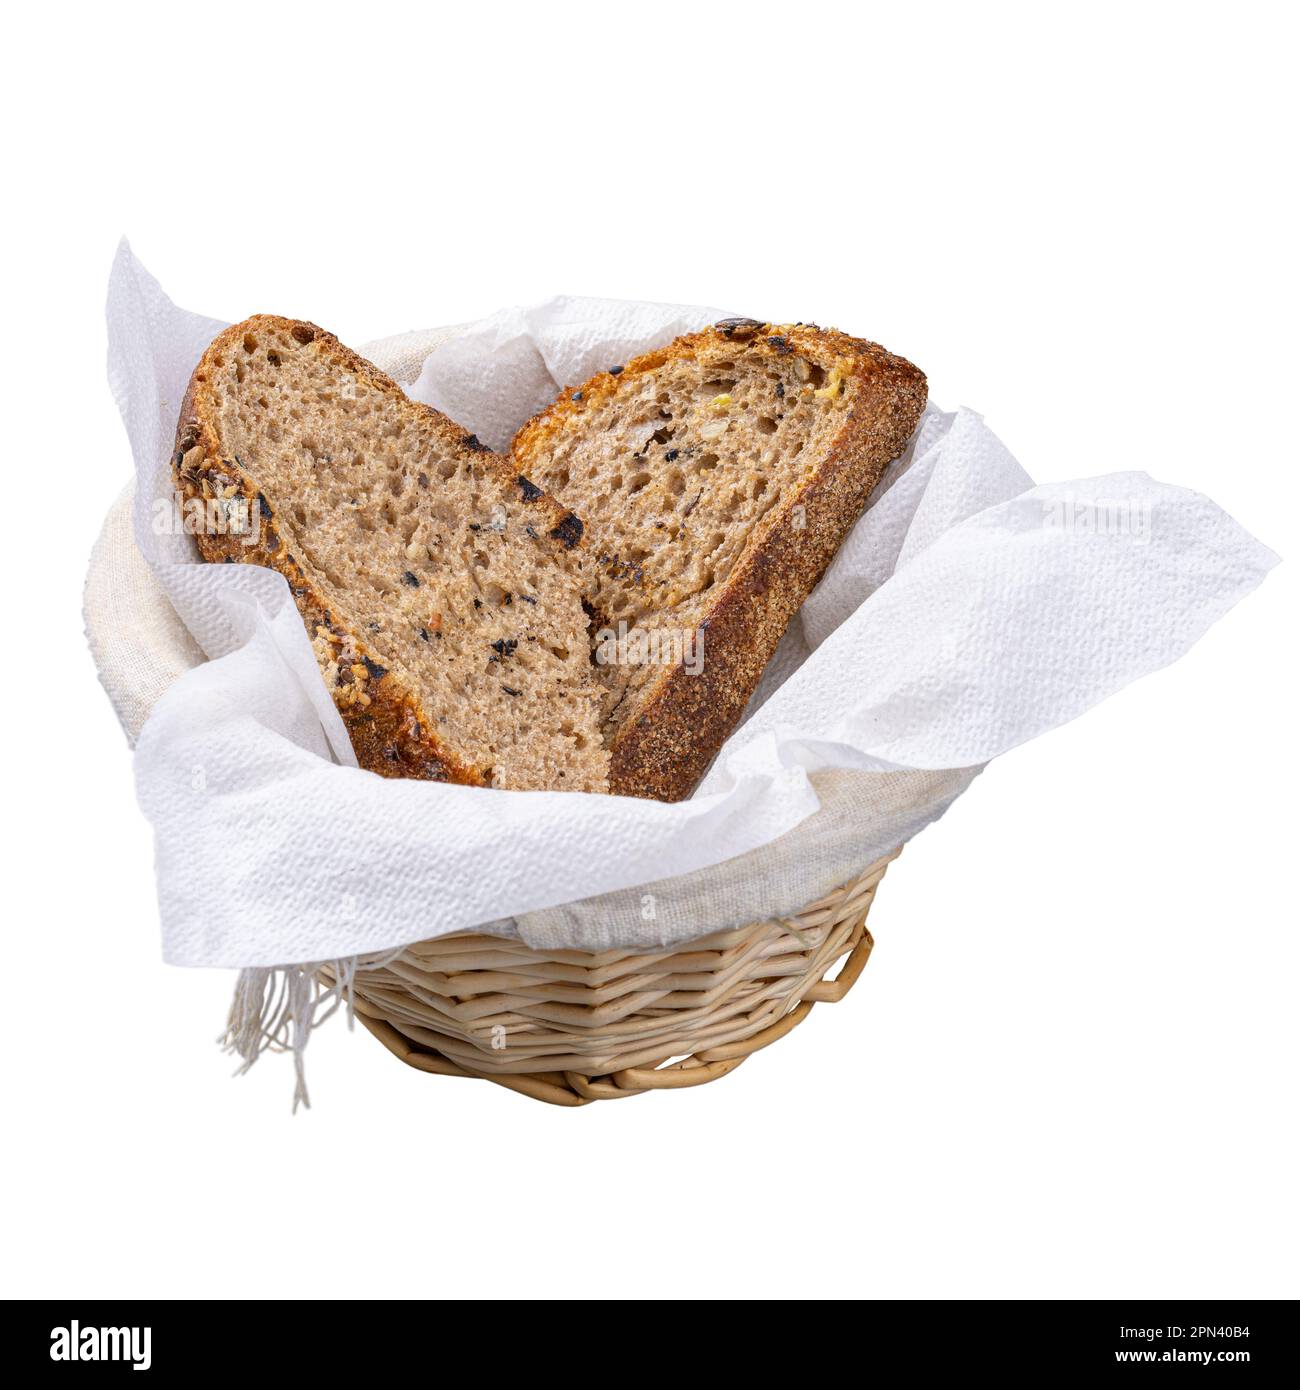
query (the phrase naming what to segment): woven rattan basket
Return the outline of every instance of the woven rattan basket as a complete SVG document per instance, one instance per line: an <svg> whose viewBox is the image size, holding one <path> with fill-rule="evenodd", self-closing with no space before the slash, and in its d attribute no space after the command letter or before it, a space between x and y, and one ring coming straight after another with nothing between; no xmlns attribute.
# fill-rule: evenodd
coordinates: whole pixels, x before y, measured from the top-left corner
<svg viewBox="0 0 1300 1390"><path fill-rule="evenodd" d="M570 1106L711 1082L731 1072L754 1053L788 1034L820 1003L839 1002L858 979L873 946L865 923L879 882L896 851L793 917L767 921L709 935L654 954L534 950L515 940L464 932L415 944L379 968L357 971L354 988L355 1011L368 1030L402 1061L436 1075L482 1078L541 1101Z"/></svg>

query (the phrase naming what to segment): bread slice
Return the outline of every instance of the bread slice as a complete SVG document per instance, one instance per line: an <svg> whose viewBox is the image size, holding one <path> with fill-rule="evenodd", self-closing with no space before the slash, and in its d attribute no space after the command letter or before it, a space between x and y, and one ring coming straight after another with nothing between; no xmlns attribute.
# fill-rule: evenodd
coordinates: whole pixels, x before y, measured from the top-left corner
<svg viewBox="0 0 1300 1390"><path fill-rule="evenodd" d="M361 765L381 774L519 789L606 790L608 758L599 733L600 686L593 676L579 565L582 529L579 520L440 413L410 401L395 383L312 323L259 315L225 331L212 343L194 371L178 425L173 473L187 507L198 501L206 520L196 539L205 560L269 565L287 578Z"/></svg>
<svg viewBox="0 0 1300 1390"><path fill-rule="evenodd" d="M777 326L733 318L598 375L525 424L512 445L516 467L583 518L589 545L587 599L600 625L595 652L606 691L602 724L611 755L611 791L672 801L689 795L738 721L784 630L857 518L886 465L901 453L924 408L927 384L920 370L876 345L811 325Z"/></svg>

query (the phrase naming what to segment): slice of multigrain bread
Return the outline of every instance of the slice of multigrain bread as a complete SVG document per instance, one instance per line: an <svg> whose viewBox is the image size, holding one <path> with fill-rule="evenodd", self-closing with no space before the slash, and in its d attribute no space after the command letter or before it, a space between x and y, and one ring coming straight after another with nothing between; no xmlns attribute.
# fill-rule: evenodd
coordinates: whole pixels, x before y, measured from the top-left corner
<svg viewBox="0 0 1300 1390"><path fill-rule="evenodd" d="M440 413L410 401L394 382L311 323L260 315L228 329L212 343L194 372L179 421L173 470L185 502L202 501L206 517L245 517L244 527L205 524L197 539L204 559L271 566L287 578L361 765L385 775L511 788L605 791L609 758L599 732L601 691L592 671L579 568L582 527L578 519Z"/></svg>
<svg viewBox="0 0 1300 1390"><path fill-rule="evenodd" d="M738 721L781 635L860 513L886 465L901 453L925 406L927 381L916 367L876 345L811 325L777 326L736 318L681 339L564 392L555 404L525 425L512 444L516 468L582 516L589 545L587 600L602 630L594 647L605 692L603 731L611 753L611 792L670 800L689 795Z"/></svg>

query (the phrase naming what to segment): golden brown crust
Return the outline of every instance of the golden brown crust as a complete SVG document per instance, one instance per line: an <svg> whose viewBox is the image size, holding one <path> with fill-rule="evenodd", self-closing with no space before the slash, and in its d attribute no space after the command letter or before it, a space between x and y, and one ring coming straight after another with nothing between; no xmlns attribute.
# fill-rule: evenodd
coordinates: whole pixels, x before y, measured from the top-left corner
<svg viewBox="0 0 1300 1390"><path fill-rule="evenodd" d="M322 636L356 655L355 665L367 673L331 690L361 766L386 776L486 785L482 771L465 763L438 738L414 688L378 660L361 635L327 605L285 543L273 508L240 460L223 447L211 394L214 368L224 353L235 351L246 333L274 327L329 355L336 366L393 398L397 408L433 422L451 449L461 455L472 452L476 463L538 511L538 533L548 535L557 549L571 549L581 541L582 524L552 498L521 477L506 459L492 452L438 411L410 400L396 383L315 324L259 314L224 331L214 340L194 370L179 416L173 460L174 479L183 500L206 500L218 495L214 472L242 498L257 521L255 538L228 532L196 535L201 556L207 561L253 563L277 570L286 578L310 636ZM365 703L353 696L352 684L364 685Z"/></svg>
<svg viewBox="0 0 1300 1390"><path fill-rule="evenodd" d="M716 352L719 347L784 356L793 353L857 385L845 403L845 421L822 458L786 500L763 519L700 623L704 655L701 670L693 676L683 664L666 671L639 693L635 710L620 724L610 744L612 793L678 801L691 793L742 716L756 684L794 614L816 583L865 505L886 466L903 451L926 403L926 381L920 370L880 346L812 325L777 326L735 319L680 339L631 361L618 374L601 373L577 389L567 389L552 407L531 419L517 435L511 450L523 469L550 450L551 442L591 405L614 396L623 384L674 359Z"/></svg>

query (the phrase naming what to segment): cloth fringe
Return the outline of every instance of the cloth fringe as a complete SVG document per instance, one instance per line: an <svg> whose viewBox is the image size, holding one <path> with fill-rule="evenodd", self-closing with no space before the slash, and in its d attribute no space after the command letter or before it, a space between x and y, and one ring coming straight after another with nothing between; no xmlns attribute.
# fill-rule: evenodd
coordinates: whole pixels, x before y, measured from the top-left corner
<svg viewBox="0 0 1300 1390"><path fill-rule="evenodd" d="M401 948L384 953L276 967L245 968L238 974L225 1032L218 1040L225 1052L237 1055L242 1063L235 1074L244 1075L264 1052L293 1052L295 1069L294 1114L300 1104L310 1109L310 1099L305 1078L305 1052L311 1033L344 1006L350 1031L355 1026L354 987L357 970L385 967L401 954ZM324 969L331 974L335 983L326 986L318 973Z"/></svg>

